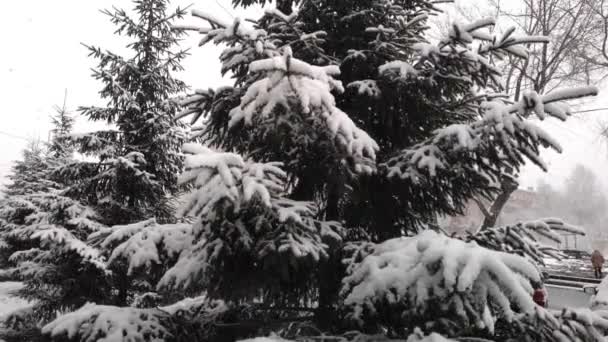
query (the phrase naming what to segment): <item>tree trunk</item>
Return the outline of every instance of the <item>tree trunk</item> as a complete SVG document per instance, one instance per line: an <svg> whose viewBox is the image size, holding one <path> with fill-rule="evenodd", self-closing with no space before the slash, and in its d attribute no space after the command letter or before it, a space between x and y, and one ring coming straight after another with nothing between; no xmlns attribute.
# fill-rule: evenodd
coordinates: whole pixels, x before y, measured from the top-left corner
<svg viewBox="0 0 608 342"><path fill-rule="evenodd" d="M318 275L319 279L319 289L318 308L315 314L315 319L318 326L322 329L326 329L332 326L336 319L334 305L338 298L343 270L343 266L341 262L341 249L336 245L334 249L330 246L327 259L320 262ZM342 191L339 179L330 179L327 186L327 206L325 212L325 220L340 220L339 205L339 201L342 194Z"/></svg>
<svg viewBox="0 0 608 342"><path fill-rule="evenodd" d="M116 305L121 307L123 306L127 306L128 292L130 283L127 274L121 272L118 276L118 294L116 300Z"/></svg>
<svg viewBox="0 0 608 342"><path fill-rule="evenodd" d="M518 183L510 178L503 178L501 185L501 192L494 201L491 206L489 210L485 210L480 202L478 202L485 216L480 231L495 226L499 216L504 206L507 202L511 195L518 187Z"/></svg>
<svg viewBox="0 0 608 342"><path fill-rule="evenodd" d="M283 0L281 1L277 1L277 9L281 11L283 13L287 15L292 14L293 0Z"/></svg>

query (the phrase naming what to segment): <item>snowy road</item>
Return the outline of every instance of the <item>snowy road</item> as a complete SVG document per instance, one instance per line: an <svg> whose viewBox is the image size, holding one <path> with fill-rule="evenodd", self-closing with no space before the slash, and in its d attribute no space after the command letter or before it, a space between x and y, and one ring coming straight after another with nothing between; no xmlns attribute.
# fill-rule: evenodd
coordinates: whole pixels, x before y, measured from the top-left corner
<svg viewBox="0 0 608 342"><path fill-rule="evenodd" d="M18 290L22 287L22 283L18 282L0 282L0 321L3 316L13 311L24 307L28 305L27 301L15 297L12 293Z"/></svg>

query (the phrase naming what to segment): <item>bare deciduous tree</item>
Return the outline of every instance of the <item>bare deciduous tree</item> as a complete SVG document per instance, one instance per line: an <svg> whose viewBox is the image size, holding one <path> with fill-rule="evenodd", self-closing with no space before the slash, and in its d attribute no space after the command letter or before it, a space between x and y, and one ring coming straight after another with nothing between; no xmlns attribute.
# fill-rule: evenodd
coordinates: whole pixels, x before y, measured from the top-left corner
<svg viewBox="0 0 608 342"><path fill-rule="evenodd" d="M514 26L523 34L530 36L548 36L552 43L531 45L527 46L529 53L528 58L523 59L510 56L502 63L507 78L504 85L506 93L514 95L516 101L527 91L535 91L539 93L545 93L561 86L598 83L608 72L608 53L607 49L608 29L608 11L604 5L605 0L528 0L510 1L502 3L498 0L489 0L490 6L488 12L498 14L499 26ZM502 210L511 195L517 188L517 183L511 179L502 179L500 186L500 192L492 203L487 204L480 200L476 201L485 217L481 230L495 225ZM464 17L468 11L461 11Z"/></svg>
<svg viewBox="0 0 608 342"><path fill-rule="evenodd" d="M512 10L501 7L500 0L491 0L491 4L499 12L499 18L517 26L523 34L539 36L547 36L551 38L550 44L528 46L530 53L528 58L508 61L508 77L505 86L507 92L514 93L515 99L519 98L524 91L529 90L540 92L547 92L563 85L587 83L593 83L606 72L599 70L600 63L594 58L589 58L582 51L591 49L596 43L594 37L598 32L598 22L601 18L597 4L590 0L521 0L519 9ZM512 1L509 6L514 7Z"/></svg>

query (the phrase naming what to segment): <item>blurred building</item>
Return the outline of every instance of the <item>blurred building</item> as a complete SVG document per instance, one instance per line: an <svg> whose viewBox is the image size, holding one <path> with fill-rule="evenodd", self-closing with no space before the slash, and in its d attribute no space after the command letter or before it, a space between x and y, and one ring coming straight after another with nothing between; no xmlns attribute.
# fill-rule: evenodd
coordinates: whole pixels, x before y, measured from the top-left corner
<svg viewBox="0 0 608 342"><path fill-rule="evenodd" d="M535 210L540 203L535 192L529 189L527 190L519 189L512 193L509 199L503 208L497 223L499 225L514 223L523 219L533 219L533 217L527 217L526 212ZM468 204L463 215L447 217L440 220L444 227L448 227L449 233L469 231L472 232L477 230L483 222L484 218L483 213L476 202L471 199ZM491 203L484 201L483 203L489 209ZM526 217L522 219L522 215ZM515 217L520 218L514 220Z"/></svg>
<svg viewBox="0 0 608 342"><path fill-rule="evenodd" d="M497 226L513 224L524 221L534 220L547 217L539 214L545 204L543 199L534 190L530 189L519 189L513 192L503 209L497 221ZM484 216L476 201L469 201L465 211L464 215L441 218L440 223L450 233L462 233L466 231L473 232L479 229L484 220ZM588 251L595 249L599 249L603 254L608 255L608 239L590 239L585 236L577 236L566 233L562 235L562 243L557 244L551 241L542 241L559 249L574 249ZM483 203L489 208L491 204L487 201Z"/></svg>

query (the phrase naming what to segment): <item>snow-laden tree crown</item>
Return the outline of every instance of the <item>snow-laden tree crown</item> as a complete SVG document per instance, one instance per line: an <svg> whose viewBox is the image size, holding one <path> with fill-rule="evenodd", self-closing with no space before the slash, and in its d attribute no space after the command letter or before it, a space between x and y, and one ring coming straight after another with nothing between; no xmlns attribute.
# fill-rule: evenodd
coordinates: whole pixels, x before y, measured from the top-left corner
<svg viewBox="0 0 608 342"><path fill-rule="evenodd" d="M263 0L234 0L235 6L268 5L262 18L225 21L201 10L191 11L202 26L168 25L181 14L163 17L166 0L137 0L135 5L141 20L130 20L124 11L110 12L120 31L135 38L136 57L130 60L96 49L90 50L102 61L95 76L105 82L102 95L109 100L108 108L86 108L85 115L115 123L119 129L77 137L82 149L100 156L96 167L60 167L60 176L77 169L78 181L61 194L78 205L70 220L104 222L81 236L62 226L39 232L28 218L16 230L39 242L42 249L52 245L79 255L80 264L96 268L101 296L94 297L52 320L46 319L40 333L51 340L98 341L287 341L337 340L344 341L465 341L522 339L528 341L603 340L608 331L608 315L602 311L576 310L550 311L533 303L532 294L542 281L543 256L561 257L559 252L541 242L560 239L558 231L584 235L584 230L551 217L504 227L489 227L464 235L448 236L436 218L461 213L471 198L494 199L504 178L516 182L519 168L529 161L548 171L540 153L547 148L560 152L560 143L536 125L538 120L566 121L572 113L566 101L598 94L595 86L560 89L542 95L530 90L516 100L503 92L504 77L498 66L505 57L528 58L527 45L549 43L545 37L522 36L513 28L495 36L493 19L483 18L470 23L453 23L442 39L429 39L429 19L450 4L421 0ZM170 76L182 55L168 53L178 34L188 30L201 35L200 45L221 45L221 72L231 77L231 85L215 89L197 90L175 102L167 98L185 89ZM183 144L179 120L188 118L193 128L189 143ZM17 248L11 259L27 259L39 252ZM180 201L174 216L167 208L173 195ZM15 206L31 207L14 196Z"/></svg>

